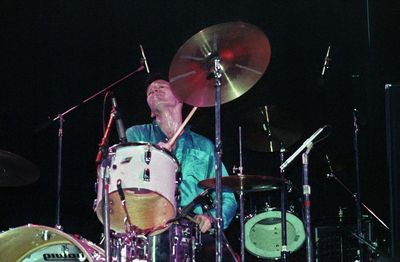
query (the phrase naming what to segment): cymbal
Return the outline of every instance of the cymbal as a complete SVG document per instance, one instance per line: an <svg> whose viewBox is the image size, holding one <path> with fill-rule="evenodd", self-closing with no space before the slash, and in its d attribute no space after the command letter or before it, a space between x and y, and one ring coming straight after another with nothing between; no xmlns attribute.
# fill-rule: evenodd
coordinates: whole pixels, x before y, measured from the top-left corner
<svg viewBox="0 0 400 262"><path fill-rule="evenodd" d="M243 146L251 150L261 152L275 152L281 150L281 142L285 148L287 148L297 142L301 136L302 132L301 122L300 118L293 109L273 105L271 106L264 106L251 110L244 115L241 121L243 128Z"/></svg>
<svg viewBox="0 0 400 262"><path fill-rule="evenodd" d="M232 192L239 192L241 191L246 192L269 191L277 189L284 183L288 183L289 181L278 178L265 176L249 175L244 175L238 176L226 176L221 178L222 190ZM212 189L216 187L216 178L211 178L213 179L208 179L200 181L198 185L203 188L207 188Z"/></svg>
<svg viewBox="0 0 400 262"><path fill-rule="evenodd" d="M27 160L17 155L7 151L0 150L0 187L6 187L21 186L29 184L35 182L39 178L40 174L39 170L34 164Z"/></svg>
<svg viewBox="0 0 400 262"><path fill-rule="evenodd" d="M215 81L212 68L214 67L213 58L219 57L221 61L221 104L228 102L237 98L249 90L262 76L266 70L270 60L271 52L269 40L261 30L256 26L241 22L226 23L218 24L204 29L193 36L182 45L175 55L172 61L169 72L169 78L174 94L188 104L199 107L207 107L214 106L215 96Z"/></svg>

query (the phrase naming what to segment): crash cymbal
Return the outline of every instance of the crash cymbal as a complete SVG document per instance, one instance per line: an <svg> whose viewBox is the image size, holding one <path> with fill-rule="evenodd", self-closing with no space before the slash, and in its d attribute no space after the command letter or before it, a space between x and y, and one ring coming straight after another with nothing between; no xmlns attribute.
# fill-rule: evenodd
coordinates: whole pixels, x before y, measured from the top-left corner
<svg viewBox="0 0 400 262"><path fill-rule="evenodd" d="M31 162L17 155L7 151L0 150L0 187L6 187L21 186L26 185L32 183L38 179L40 175L38 168Z"/></svg>
<svg viewBox="0 0 400 262"><path fill-rule="evenodd" d="M169 77L173 91L184 102L193 106L204 107L214 106L215 96L215 80L212 73L213 65L213 60L217 55L220 59L222 68L221 87L221 104L228 102L237 98L249 90L263 75L269 63L271 54L269 40L261 30L255 26L241 22L232 22L215 25L202 30L192 37L182 45L175 55L172 61L169 72Z"/></svg>
<svg viewBox="0 0 400 262"><path fill-rule="evenodd" d="M238 176L230 176L222 177L221 182L223 191L235 192L239 192L241 191L246 192L269 191L277 189L284 183L288 183L288 181L273 177L252 175L246 175ZM198 185L203 188L207 188L212 189L216 187L216 178L211 178L213 179L208 179L200 181Z"/></svg>
<svg viewBox="0 0 400 262"><path fill-rule="evenodd" d="M302 133L301 120L297 113L292 109L271 105L273 106L262 106L255 109L251 110L244 115L241 120L243 130L242 134L243 138L243 145L248 149L260 152L275 152L280 150L282 142L285 149L297 142L301 136Z"/></svg>

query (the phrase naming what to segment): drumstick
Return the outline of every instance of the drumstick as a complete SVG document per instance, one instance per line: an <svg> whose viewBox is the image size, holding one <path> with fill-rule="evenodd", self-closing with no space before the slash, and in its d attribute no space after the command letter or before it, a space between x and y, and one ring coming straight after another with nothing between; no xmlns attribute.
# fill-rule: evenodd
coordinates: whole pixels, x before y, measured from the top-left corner
<svg viewBox="0 0 400 262"><path fill-rule="evenodd" d="M167 145L168 145L171 149L175 141L178 137L186 125L193 115L197 109L199 107L193 107L192 109L184 121L178 129L172 138L168 141Z"/></svg>

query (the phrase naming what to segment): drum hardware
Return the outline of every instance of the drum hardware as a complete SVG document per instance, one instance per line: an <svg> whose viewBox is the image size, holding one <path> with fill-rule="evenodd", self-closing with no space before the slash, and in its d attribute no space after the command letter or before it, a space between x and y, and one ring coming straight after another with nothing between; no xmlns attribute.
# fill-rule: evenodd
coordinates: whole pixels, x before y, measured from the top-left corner
<svg viewBox="0 0 400 262"><path fill-rule="evenodd" d="M286 211L287 193L287 188L286 184L283 184L281 188L281 242L281 261L282 261L286 262L289 255L288 245L287 234L287 220L286 215L287 215ZM280 164L284 164L283 163L285 159L285 154L286 150L283 144L283 142L281 142L280 157ZM285 180L285 171L286 170L282 169L280 171L281 179Z"/></svg>
<svg viewBox="0 0 400 262"><path fill-rule="evenodd" d="M150 182L150 170L149 168L145 168L143 174L143 181L148 182Z"/></svg>
<svg viewBox="0 0 400 262"><path fill-rule="evenodd" d="M146 148L145 146L145 150L144 159L146 164L149 165L151 160L151 152L150 148L151 150L150 144L147 144Z"/></svg>
<svg viewBox="0 0 400 262"><path fill-rule="evenodd" d="M244 262L245 260L245 249L244 218L244 194L243 190L239 190L239 200L240 220L240 249L241 261ZM239 171L238 175L243 177L243 166L242 145L242 128L240 125L238 129L239 133L239 167L237 168L233 167L233 172L235 175L236 171Z"/></svg>
<svg viewBox="0 0 400 262"><path fill-rule="evenodd" d="M220 108L221 104L228 102L240 96L250 89L262 76L266 69L270 59L270 47L268 39L261 30L254 26L241 22L225 23L209 27L200 31L189 39L178 51L175 55L169 70L169 77L174 94L186 103L195 106L215 106L215 143L216 161L215 165L216 181L216 217L217 233L215 242L216 248L216 261L220 262L222 258L222 231L223 227L222 214L222 182L222 164L221 160L222 150ZM210 81L210 71L214 81Z"/></svg>
<svg viewBox="0 0 400 262"><path fill-rule="evenodd" d="M307 261L310 262L314 261L314 254L312 242L311 221L311 215L310 211L311 203L310 199L311 191L311 187L308 181L308 156L314 144L319 142L326 138L329 134L319 140L314 141L328 126L326 125L318 129L314 134L313 134L284 162L280 166L280 172L284 172L288 165L302 152L302 162L303 166L302 170L303 174L303 202L304 216L306 232L306 245Z"/></svg>
<svg viewBox="0 0 400 262"><path fill-rule="evenodd" d="M125 221L125 231L128 232L138 232L138 229L132 224L128 210L126 204L125 195L121 185L121 179L118 179L117 182L117 188L118 194L120 198L122 207L125 214L124 223Z"/></svg>

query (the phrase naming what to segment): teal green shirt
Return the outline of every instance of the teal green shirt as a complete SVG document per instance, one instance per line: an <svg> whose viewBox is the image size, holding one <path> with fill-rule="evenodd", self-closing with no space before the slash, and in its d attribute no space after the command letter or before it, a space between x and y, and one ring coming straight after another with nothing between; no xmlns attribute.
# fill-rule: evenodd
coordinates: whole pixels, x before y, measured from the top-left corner
<svg viewBox="0 0 400 262"><path fill-rule="evenodd" d="M178 206L183 207L187 205L197 196L205 190L198 186L198 182L210 178L215 178L215 148L213 143L208 139L192 131L188 128L185 128L184 132L179 138L176 143L176 148L173 154L181 165L182 176L182 180L179 186L181 197ZM147 142L155 144L161 141L167 143L167 138L158 125L154 121L152 124L138 125L128 128L126 132L128 142ZM222 197L222 217L224 225L224 230L229 225L236 213L237 203L233 193L223 192ZM198 214L202 214L202 210L199 206L194 209L194 213ZM225 166L222 164L222 176L228 176ZM215 210L212 210L212 213L215 217Z"/></svg>

